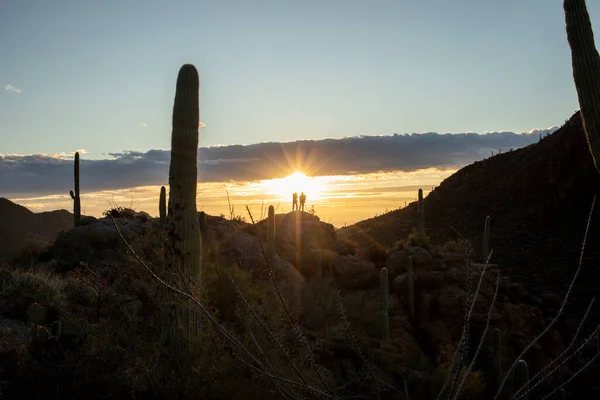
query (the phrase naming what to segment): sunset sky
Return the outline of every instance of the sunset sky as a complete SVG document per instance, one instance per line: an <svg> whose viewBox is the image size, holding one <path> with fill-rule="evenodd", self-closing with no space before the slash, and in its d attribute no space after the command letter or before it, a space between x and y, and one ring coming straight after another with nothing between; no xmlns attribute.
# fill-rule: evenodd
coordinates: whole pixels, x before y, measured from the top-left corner
<svg viewBox="0 0 600 400"><path fill-rule="evenodd" d="M137 202L142 209L158 202L158 186L167 183L173 97L179 66L192 62L200 72L201 121L199 163L199 206L215 214L222 212L226 189L241 210L248 203L260 209L260 201L287 201L267 180L286 176L299 169L320 179L310 190L323 192L309 197L321 217L338 225L401 206L420 187L430 187L464 165L490 155L492 149L521 147L537 141L538 131L563 124L578 108L561 0L448 1L442 0L351 1L347 0L264 1L226 0L221 1L87 0L0 0L0 195L36 210L72 207L67 193L72 186L72 153L81 150L83 210L95 216L108 207L107 198ZM587 1L596 32L600 32L600 2ZM484 135L465 133L505 132Z"/></svg>

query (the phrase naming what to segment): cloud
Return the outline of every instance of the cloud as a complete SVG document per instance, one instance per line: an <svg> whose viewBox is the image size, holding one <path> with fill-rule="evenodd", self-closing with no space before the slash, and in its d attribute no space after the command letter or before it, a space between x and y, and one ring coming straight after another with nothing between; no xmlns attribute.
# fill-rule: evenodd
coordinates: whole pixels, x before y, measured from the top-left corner
<svg viewBox="0 0 600 400"><path fill-rule="evenodd" d="M361 174L374 172L399 171L410 172L426 168L455 169L489 156L491 151L517 149L537 142L539 135L553 132L556 127L525 133L502 132L446 134L431 133L382 136L361 136L338 139L306 140L292 142L221 146L198 149L198 182L251 181L284 177L298 169L312 176ZM150 150L145 152L133 151L110 153L108 159L98 160L87 160L82 156L80 170L82 191L114 190L135 187L167 184L170 159L170 150ZM0 185L3 195L24 196L68 193L73 184L73 152L60 154L0 155Z"/></svg>
<svg viewBox="0 0 600 400"><path fill-rule="evenodd" d="M22 90L20 89L15 88L14 86L10 84L6 84L4 87L5 91L7 91L18 94L22 93Z"/></svg>

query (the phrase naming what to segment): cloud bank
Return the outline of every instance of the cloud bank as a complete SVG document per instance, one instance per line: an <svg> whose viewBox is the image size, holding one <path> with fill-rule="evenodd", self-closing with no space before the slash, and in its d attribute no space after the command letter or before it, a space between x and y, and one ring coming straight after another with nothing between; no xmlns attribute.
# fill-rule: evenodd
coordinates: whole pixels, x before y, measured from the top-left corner
<svg viewBox="0 0 600 400"><path fill-rule="evenodd" d="M200 182L249 181L284 177L297 170L301 170L312 176L362 174L375 172L398 171L408 172L426 168L458 168L489 156L492 151L515 149L537 142L539 137L555 131L557 127L533 130L526 133L500 132L447 134L429 133L382 136L361 136L336 139L308 140L280 143L266 143L198 148L198 178ZM82 156L80 170L82 191L114 190L135 187L167 184L170 158L170 150L151 150L146 152L127 151L109 154L110 158L101 160L87 160ZM57 155L45 154L21 155L0 155L0 197L12 197L68 193L73 184L73 170L72 153L62 153Z"/></svg>
<svg viewBox="0 0 600 400"><path fill-rule="evenodd" d="M12 85L10 84L6 84L4 87L5 91L7 91L18 94L22 93L22 90L16 88Z"/></svg>

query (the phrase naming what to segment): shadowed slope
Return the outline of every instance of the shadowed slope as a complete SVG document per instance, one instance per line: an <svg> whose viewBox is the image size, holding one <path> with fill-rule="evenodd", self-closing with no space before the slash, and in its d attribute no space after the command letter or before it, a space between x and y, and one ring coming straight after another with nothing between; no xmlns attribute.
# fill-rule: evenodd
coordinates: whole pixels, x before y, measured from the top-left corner
<svg viewBox="0 0 600 400"><path fill-rule="evenodd" d="M600 181L587 145L579 112L576 112L559 130L535 144L480 161L465 167L445 180L425 198L426 228L434 243L459 238L452 227L470 239L479 258L482 252L482 239L486 214L491 216L491 235L490 246L494 252L492 258L508 275L538 292L550 289L563 294L577 264L587 218L593 195L599 193ZM416 202L405 208L340 229L339 236L347 238L368 237L388 246L407 236L416 224ZM584 255L584 267L576 288L574 303L587 302L598 293L596 283L600 277L600 248L597 244L600 237L600 212L597 208L592 220L588 247Z"/></svg>

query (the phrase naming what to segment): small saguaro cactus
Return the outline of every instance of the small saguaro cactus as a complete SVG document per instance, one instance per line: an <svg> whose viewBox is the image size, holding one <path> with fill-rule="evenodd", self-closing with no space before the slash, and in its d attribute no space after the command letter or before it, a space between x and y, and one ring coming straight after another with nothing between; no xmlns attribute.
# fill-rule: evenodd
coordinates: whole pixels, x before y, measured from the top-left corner
<svg viewBox="0 0 600 400"><path fill-rule="evenodd" d="M501 355L501 333L499 329L494 329L493 334L493 355L492 374L493 385L494 391L498 389L502 381Z"/></svg>
<svg viewBox="0 0 600 400"><path fill-rule="evenodd" d="M573 76L579 102L583 124L590 152L597 170L600 172L600 56L595 46L593 30L585 0L564 0L563 6L565 15L567 38L571 50L572 60Z"/></svg>
<svg viewBox="0 0 600 400"><path fill-rule="evenodd" d="M63 325L62 321L58 320L52 324L51 331L52 335L57 337L61 336L62 332L62 325Z"/></svg>
<svg viewBox="0 0 600 400"><path fill-rule="evenodd" d="M528 366L526 362L522 359L518 361L518 362L515 368L514 375L514 386L515 392L525 386L524 393L528 390L529 382L529 375ZM522 396L522 399L529 400L529 394Z"/></svg>
<svg viewBox="0 0 600 400"><path fill-rule="evenodd" d="M171 274L180 269L190 277L199 278L200 271L201 240L196 200L197 194L197 161L199 134L199 77L196 68L190 64L182 65L178 75L173 111L172 126L171 157L169 173L169 188L168 211L166 222L166 229L169 242L166 247L173 251L166 258L166 270Z"/></svg>
<svg viewBox="0 0 600 400"><path fill-rule="evenodd" d="M385 340L389 339L389 307L388 290L389 292L388 283L388 269L385 267L383 267L380 272L380 307L379 312L381 335L381 339Z"/></svg>
<svg viewBox="0 0 600 400"><path fill-rule="evenodd" d="M267 240L269 244L269 245L274 246L275 244L275 234L276 230L275 217L275 210L273 205L268 206L267 228Z"/></svg>
<svg viewBox="0 0 600 400"><path fill-rule="evenodd" d="M76 152L74 162L74 191L72 190L70 191L70 195L74 202L74 225L76 228L79 224L81 219L81 213L80 190L80 177L79 170L80 160L80 156L78 152Z"/></svg>
<svg viewBox="0 0 600 400"><path fill-rule="evenodd" d="M423 190L419 188L418 193L417 218L417 226L418 238L421 243L423 243L425 236L425 220L423 194Z"/></svg>
<svg viewBox="0 0 600 400"><path fill-rule="evenodd" d="M415 317L415 308L414 289L413 266L413 261L412 256L409 256L407 260L407 280L406 278L407 286L408 304L410 317L413 318Z"/></svg>
<svg viewBox="0 0 600 400"><path fill-rule="evenodd" d="M267 255L269 263L275 263L275 234L276 236L275 209L271 204L268 208L267 225ZM297 253L299 251L297 248Z"/></svg>
<svg viewBox="0 0 600 400"><path fill-rule="evenodd" d="M167 214L166 205L166 188L162 185L160 190L159 205L159 211L160 225L161 229L163 228L165 223Z"/></svg>
<svg viewBox="0 0 600 400"><path fill-rule="evenodd" d="M485 221L483 240L483 260L485 263L488 259L490 252L489 246L490 226L490 217L491 216L487 215Z"/></svg>
<svg viewBox="0 0 600 400"><path fill-rule="evenodd" d="M38 343L42 345L49 339L50 335L50 334L47 329L43 326L37 326L37 339Z"/></svg>

